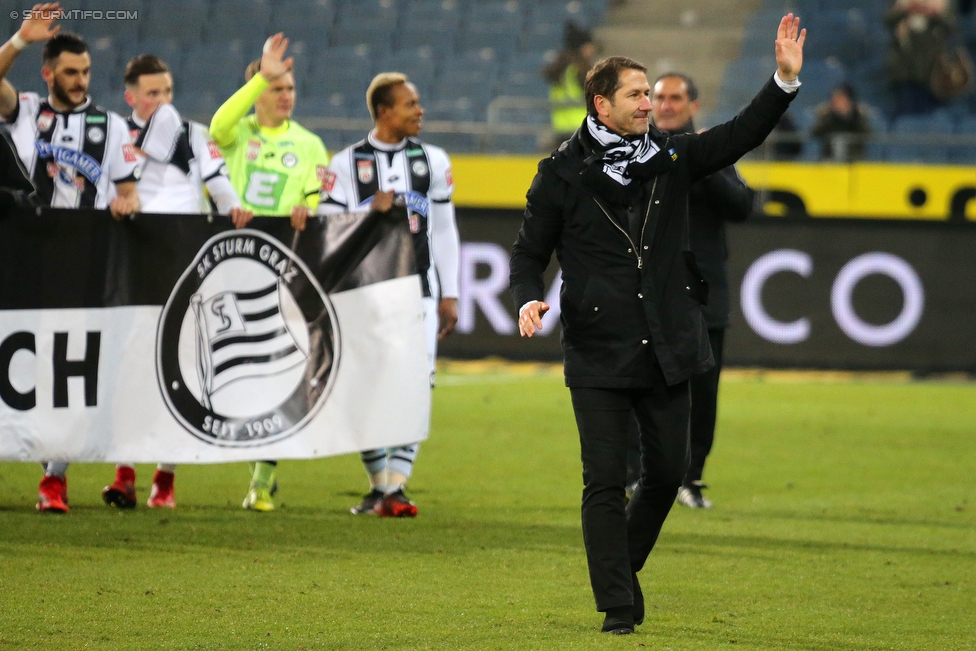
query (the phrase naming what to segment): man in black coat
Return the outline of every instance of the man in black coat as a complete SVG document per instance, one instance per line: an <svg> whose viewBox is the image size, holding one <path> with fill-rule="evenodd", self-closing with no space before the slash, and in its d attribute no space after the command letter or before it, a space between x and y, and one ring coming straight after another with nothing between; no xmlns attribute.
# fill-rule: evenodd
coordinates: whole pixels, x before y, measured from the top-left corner
<svg viewBox="0 0 976 651"><path fill-rule="evenodd" d="M689 224L690 246L702 275L709 287L708 303L702 307L715 366L691 379L690 464L678 494L678 502L692 508L711 508L712 502L702 495L702 477L705 462L714 441L718 391L724 344L724 333L729 320L729 293L726 262L728 256L724 223L744 221L752 210L754 193L741 179L733 166L728 166L692 184L689 190ZM674 134L695 132L693 119L699 108L697 85L686 75L672 72L661 75L654 83L651 101L654 127ZM639 449L632 440L631 456L639 456Z"/></svg>
<svg viewBox="0 0 976 651"><path fill-rule="evenodd" d="M643 620L644 608L637 575L654 545L688 465L689 378L714 365L700 306L707 301L707 289L689 249L687 203L690 184L731 164L766 138L790 103L797 88L805 33L791 14L782 19L775 43L778 71L738 117L703 134L667 135L649 126L650 90L644 66L626 57L612 57L597 64L588 74L585 89L588 117L575 135L541 164L527 195L525 216L511 257L511 288L518 308L520 334L532 337L549 307L544 301L543 273L554 250L562 269L561 316L565 374L579 430L583 470L582 523L591 583L599 611L606 613L602 631L629 634ZM642 426L642 477L625 511L627 429L633 412Z"/></svg>
<svg viewBox="0 0 976 651"><path fill-rule="evenodd" d="M38 205L35 189L10 137L6 129L0 129L0 218L5 217L16 207Z"/></svg>

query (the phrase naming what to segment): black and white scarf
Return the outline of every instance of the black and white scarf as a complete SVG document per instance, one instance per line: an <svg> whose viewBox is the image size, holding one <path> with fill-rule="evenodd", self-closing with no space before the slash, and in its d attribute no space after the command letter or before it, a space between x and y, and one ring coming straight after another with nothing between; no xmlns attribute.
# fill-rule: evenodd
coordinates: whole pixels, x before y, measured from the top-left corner
<svg viewBox="0 0 976 651"><path fill-rule="evenodd" d="M677 156L669 141L665 141L663 149L651 137L650 132L633 139L627 139L612 131L592 116L588 116L584 123L585 129L581 129L580 136L588 155L584 162L586 166L582 173L584 183L593 188L596 193L616 203L629 205L640 192L640 183L668 170L675 164Z"/></svg>

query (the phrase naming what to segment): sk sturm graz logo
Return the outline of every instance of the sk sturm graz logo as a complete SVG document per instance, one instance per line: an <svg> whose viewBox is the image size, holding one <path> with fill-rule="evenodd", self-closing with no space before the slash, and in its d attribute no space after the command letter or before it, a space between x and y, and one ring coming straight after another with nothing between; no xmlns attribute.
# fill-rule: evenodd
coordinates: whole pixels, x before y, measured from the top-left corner
<svg viewBox="0 0 976 651"><path fill-rule="evenodd" d="M182 276L162 312L157 338L157 372L164 400L176 419L195 437L212 444L231 447L246 447L270 444L298 432L318 411L331 389L339 357L339 335L333 307L314 276L297 256L273 237L258 231L246 229L224 232L208 241Z"/></svg>

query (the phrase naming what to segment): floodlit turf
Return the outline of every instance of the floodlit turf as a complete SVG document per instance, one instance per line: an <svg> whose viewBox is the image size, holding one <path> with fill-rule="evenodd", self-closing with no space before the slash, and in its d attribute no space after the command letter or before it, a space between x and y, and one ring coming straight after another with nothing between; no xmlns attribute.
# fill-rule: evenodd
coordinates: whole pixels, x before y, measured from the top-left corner
<svg viewBox="0 0 976 651"><path fill-rule="evenodd" d="M648 603L648 619L635 636L614 638L598 633L601 617L593 611L580 535L578 445L566 388L553 376L445 374L435 396L433 439L423 446L409 493L421 507L417 520L385 520L348 514L366 485L357 457L281 463L279 509L267 515L240 510L248 478L245 464L180 468L177 473L177 510L117 512L101 504L99 492L114 474L109 464L75 464L69 472L71 512L64 517L34 512L38 464L0 463L0 649L643 649L935 650L976 648L976 384L780 381L730 377L723 385L716 449L705 474L716 509L699 513L677 505L641 577ZM138 467L140 500L147 496L151 467Z"/></svg>

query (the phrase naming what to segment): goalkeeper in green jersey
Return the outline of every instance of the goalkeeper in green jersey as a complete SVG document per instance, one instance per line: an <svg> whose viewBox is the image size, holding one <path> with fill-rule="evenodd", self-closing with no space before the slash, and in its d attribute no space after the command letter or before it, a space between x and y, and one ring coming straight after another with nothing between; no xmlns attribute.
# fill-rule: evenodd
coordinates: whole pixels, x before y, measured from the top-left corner
<svg viewBox="0 0 976 651"><path fill-rule="evenodd" d="M291 58L284 57L288 41L280 32L266 41L262 57L248 65L245 74L246 83L219 108L211 121L210 134L219 146L227 164L231 182L241 199L244 210L251 210L255 216L290 216L293 225L303 226L307 217L315 214L321 187L329 160L327 152L320 138L291 120L296 94ZM243 504L244 508L265 511L273 510L272 494L275 486L276 461L260 461L255 464L249 489ZM255 113L247 115L253 105Z"/></svg>
<svg viewBox="0 0 976 651"><path fill-rule="evenodd" d="M249 64L245 72L246 83L219 108L211 121L210 134L219 146L227 164L231 181L245 208L257 216L291 216L293 223L315 213L322 181L329 161L326 149L320 138L291 119L296 97L295 83L292 71L292 58L284 58L289 40L279 33L267 40L261 58ZM255 113L247 115L253 105Z"/></svg>

